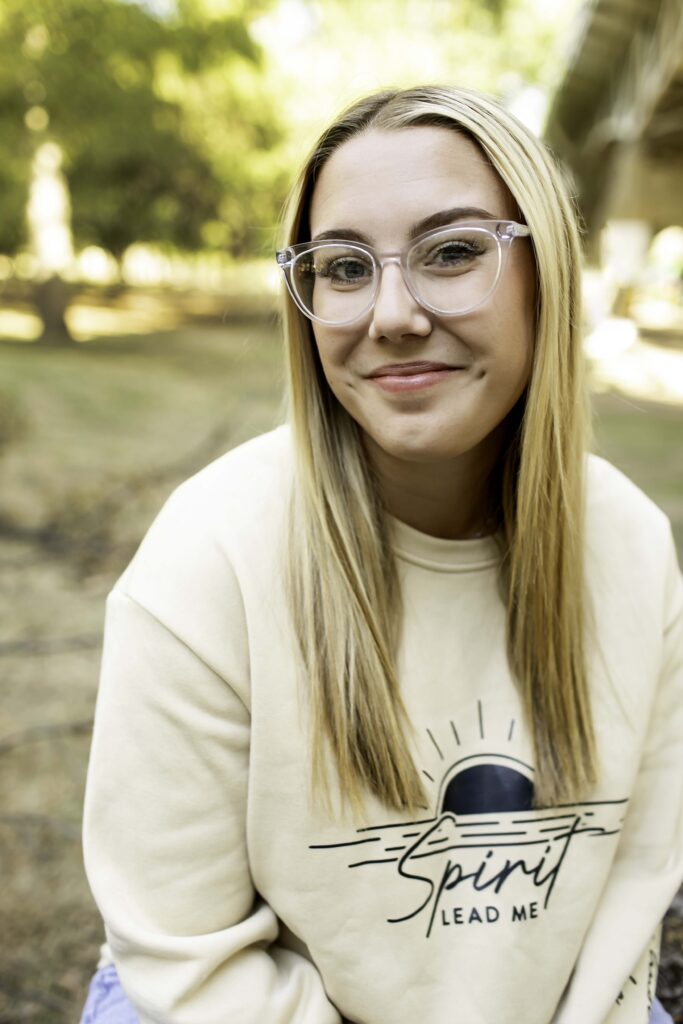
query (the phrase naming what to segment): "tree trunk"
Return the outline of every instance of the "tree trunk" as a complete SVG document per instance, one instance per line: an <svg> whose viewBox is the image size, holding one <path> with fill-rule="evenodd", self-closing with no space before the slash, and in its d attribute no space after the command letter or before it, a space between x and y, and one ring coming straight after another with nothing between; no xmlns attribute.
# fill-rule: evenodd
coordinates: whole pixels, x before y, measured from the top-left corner
<svg viewBox="0 0 683 1024"><path fill-rule="evenodd" d="M65 320L65 313L70 301L69 287L56 273L47 279L39 282L35 285L34 298L36 308L42 320L43 328L39 341L42 344L57 346L67 346L75 344Z"/></svg>

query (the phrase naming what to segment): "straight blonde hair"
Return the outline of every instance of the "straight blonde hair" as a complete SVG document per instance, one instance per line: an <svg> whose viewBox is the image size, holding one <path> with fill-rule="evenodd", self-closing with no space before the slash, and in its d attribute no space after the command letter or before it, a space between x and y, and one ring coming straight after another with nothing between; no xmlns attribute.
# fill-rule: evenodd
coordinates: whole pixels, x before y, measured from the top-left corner
<svg viewBox="0 0 683 1024"><path fill-rule="evenodd" d="M575 212L554 161L541 142L492 99L473 91L432 86L375 93L350 106L322 135L305 164L288 203L284 245L309 240L308 211L318 175L330 155L347 140L366 130L399 131L409 126L431 125L466 134L479 145L511 194L531 232L537 275L536 334L531 375L525 394L508 418L508 435L492 485L493 509L502 540L501 589L506 605L508 658L533 740L536 767L535 806L547 806L579 800L596 781L596 754L585 657L584 471L590 424L580 336L580 244ZM313 791L330 800L330 767L336 770L342 802L357 810L368 792L396 811L424 808L428 802L407 742L411 729L401 696L395 661L402 615L401 598L385 509L357 426L330 391L321 368L310 323L286 295L284 313L290 413L295 459L288 556L288 588L294 625L308 682L311 708Z"/></svg>

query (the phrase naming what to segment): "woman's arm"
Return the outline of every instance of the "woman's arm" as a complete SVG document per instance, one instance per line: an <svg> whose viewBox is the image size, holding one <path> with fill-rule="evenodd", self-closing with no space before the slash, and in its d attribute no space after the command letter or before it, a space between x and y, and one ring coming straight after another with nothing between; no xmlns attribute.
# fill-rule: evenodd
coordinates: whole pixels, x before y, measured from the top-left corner
<svg viewBox="0 0 683 1024"><path fill-rule="evenodd" d="M596 999L600 1000L605 1024L646 1024L648 999L656 979L659 944L659 924L683 879L683 586L671 538L663 634L661 670L638 773L615 860L561 1006L552 1024L579 1024L596 1016Z"/></svg>
<svg viewBox="0 0 683 1024"><path fill-rule="evenodd" d="M241 653L230 654L231 633L245 628L237 585L232 578L216 612L214 600L208 614L225 616L226 672L206 663L188 642L139 602L150 572L144 571L140 586L127 574L109 598L103 664L86 794L84 851L88 878L105 922L107 936L123 986L144 1024L339 1024L340 1017L327 998L317 969L306 959L278 945L278 921L272 909L255 892L250 875L245 834L250 724L246 706L226 676L232 657L236 676L246 672ZM192 584L187 591L188 621L199 614Z"/></svg>

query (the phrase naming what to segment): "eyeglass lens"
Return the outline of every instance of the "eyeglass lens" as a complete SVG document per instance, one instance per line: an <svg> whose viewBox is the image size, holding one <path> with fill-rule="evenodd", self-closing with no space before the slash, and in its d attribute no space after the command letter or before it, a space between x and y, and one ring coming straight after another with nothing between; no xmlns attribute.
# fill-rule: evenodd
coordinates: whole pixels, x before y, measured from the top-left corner
<svg viewBox="0 0 683 1024"><path fill-rule="evenodd" d="M413 294L426 305L444 313L457 314L478 306L486 299L497 282L501 261L501 249L497 237L486 229L474 227L453 227L422 240L412 247L408 254L406 272ZM297 256L291 269L293 287L304 308L313 316L329 323L344 323L362 315L370 308L376 296L380 267L371 254L350 244L322 242Z"/></svg>

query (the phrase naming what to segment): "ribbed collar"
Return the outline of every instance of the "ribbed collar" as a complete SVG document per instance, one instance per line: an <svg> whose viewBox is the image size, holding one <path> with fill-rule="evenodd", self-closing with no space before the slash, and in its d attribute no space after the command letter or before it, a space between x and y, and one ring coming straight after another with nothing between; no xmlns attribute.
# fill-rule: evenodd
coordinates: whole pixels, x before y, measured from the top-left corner
<svg viewBox="0 0 683 1024"><path fill-rule="evenodd" d="M486 569L498 565L501 559L501 551L494 535L465 540L449 540L422 533L393 517L389 517L390 526L395 553L400 559L434 571L447 572L469 572Z"/></svg>

